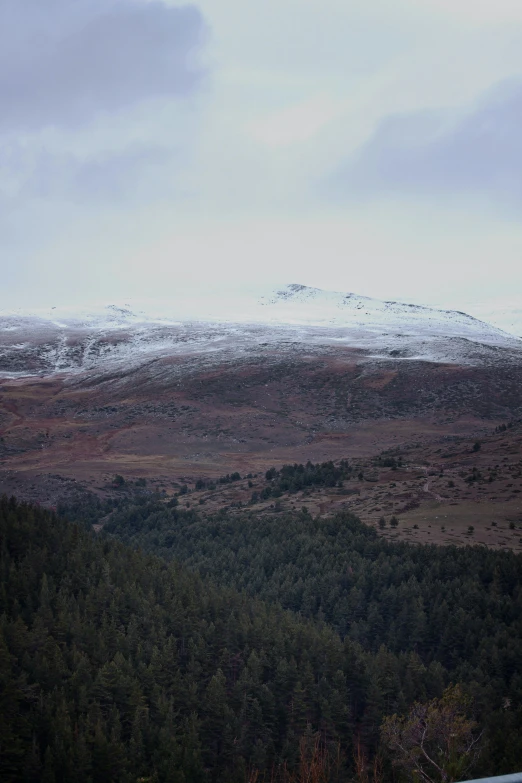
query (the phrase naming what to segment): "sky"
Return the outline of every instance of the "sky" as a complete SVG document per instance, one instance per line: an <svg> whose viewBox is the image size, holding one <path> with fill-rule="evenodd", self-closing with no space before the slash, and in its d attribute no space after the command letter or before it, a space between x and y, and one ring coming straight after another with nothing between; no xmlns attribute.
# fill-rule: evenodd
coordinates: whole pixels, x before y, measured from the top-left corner
<svg viewBox="0 0 522 783"><path fill-rule="evenodd" d="M229 0L201 0L187 4L161 0L0 0L0 308L28 308L193 292L296 282L316 287L461 309L477 314L522 310L522 3L518 0L270 0L255 4Z"/></svg>

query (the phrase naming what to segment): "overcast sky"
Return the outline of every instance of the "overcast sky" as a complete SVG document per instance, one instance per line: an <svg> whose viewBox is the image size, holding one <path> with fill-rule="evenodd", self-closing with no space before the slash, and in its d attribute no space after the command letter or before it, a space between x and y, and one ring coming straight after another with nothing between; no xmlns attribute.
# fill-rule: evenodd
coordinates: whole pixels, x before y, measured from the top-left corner
<svg viewBox="0 0 522 783"><path fill-rule="evenodd" d="M517 301L522 289L522 2L515 0L267 0L257 4L235 0L203 0L189 5L157 0L0 0L0 230L2 277L0 307L26 307L151 296L186 287L294 282L369 295L465 308L471 302Z"/></svg>

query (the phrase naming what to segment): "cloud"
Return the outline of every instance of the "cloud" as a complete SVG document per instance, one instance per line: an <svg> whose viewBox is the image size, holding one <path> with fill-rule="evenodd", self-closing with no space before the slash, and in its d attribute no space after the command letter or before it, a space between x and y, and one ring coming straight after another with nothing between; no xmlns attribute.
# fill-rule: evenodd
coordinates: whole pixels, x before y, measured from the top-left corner
<svg viewBox="0 0 522 783"><path fill-rule="evenodd" d="M310 140L335 119L342 111L342 101L334 99L327 95L317 94L300 102L268 114L250 123L249 128L252 137L264 145L271 147L286 146Z"/></svg>
<svg viewBox="0 0 522 783"><path fill-rule="evenodd" d="M182 96L192 92L202 77L195 56L204 37L205 25L199 11L193 6L173 7L156 0L145 2L141 0L104 0L49 0L44 4L36 0L1 0L0 9L0 129L36 130L50 125L73 126L87 122L100 113L117 111L147 99L163 96Z"/></svg>
<svg viewBox="0 0 522 783"><path fill-rule="evenodd" d="M78 166L70 182L71 196L81 201L110 199L113 203L117 201L136 202L144 199L144 190L150 199L152 192L157 197L161 189L162 172L171 162L171 151L157 147L134 147L119 153L90 160ZM136 192L136 183L139 183L139 192Z"/></svg>
<svg viewBox="0 0 522 783"><path fill-rule="evenodd" d="M41 226L62 228L61 214L82 210L86 205L96 211L138 206L174 196L179 199L186 187L180 181L193 157L201 121L199 96L206 96L199 88L204 72L198 57L206 37L207 26L195 6L171 6L158 0L45 0L0 0L0 203L2 236L20 237L20 226L30 225L35 244L39 245Z"/></svg>
<svg viewBox="0 0 522 783"><path fill-rule="evenodd" d="M480 24L497 25L503 23L520 23L522 19L522 6L519 0L498 0L494 3L489 0L402 0L406 7L411 6L418 12L431 12L437 15L446 15L452 18L460 19L467 27Z"/></svg>
<svg viewBox="0 0 522 783"><path fill-rule="evenodd" d="M333 186L338 195L350 197L392 195L404 194L438 199L450 196L471 196L510 205L519 205L522 201L522 133L522 80L512 80L499 84L485 95L482 100L469 111L457 118L449 111L421 112L388 118L382 122L373 135L333 177Z"/></svg>
<svg viewBox="0 0 522 783"><path fill-rule="evenodd" d="M175 182L170 182L170 175L176 161L174 151L155 145L135 145L126 147L118 152L112 151L99 153L85 159L71 154L42 153L21 186L19 197L23 201L33 199L44 200L67 201L71 204L82 204L90 202L105 209L107 201L113 206L141 204L153 197L157 198L174 192Z"/></svg>

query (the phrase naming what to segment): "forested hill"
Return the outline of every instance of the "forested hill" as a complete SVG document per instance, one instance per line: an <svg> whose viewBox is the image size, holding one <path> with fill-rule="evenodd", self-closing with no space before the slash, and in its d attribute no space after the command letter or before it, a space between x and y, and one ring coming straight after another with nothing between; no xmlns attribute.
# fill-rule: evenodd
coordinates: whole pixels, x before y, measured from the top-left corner
<svg viewBox="0 0 522 783"><path fill-rule="evenodd" d="M278 606L222 586L214 586L184 566L133 550L119 541L98 536L50 513L3 497L0 501L0 780L96 783L146 780L179 783L241 783L286 768L289 773L298 766L299 749L319 736L325 754L342 759L321 780L342 783L354 780L353 757L356 741L371 757L378 749L380 725L385 714L406 711L414 700L424 701L441 695L451 676L436 659L423 661L415 649L393 652L382 646L374 653L347 637L343 640L321 620L306 620ZM478 722L486 729L487 742L477 773L514 771L522 759L520 664L513 636L520 628L520 585L512 582L517 561L507 558L505 571L498 555L491 583L487 563L475 562L477 602L482 601L485 614L471 613L474 628L480 624L488 646L479 653L485 664L459 665L466 690L475 698ZM370 588L371 564L392 568L372 535L362 535L353 519L354 543L359 536L362 549L348 564L357 580L368 564L367 592ZM501 619L493 619L489 595L498 597ZM239 546L237 554L248 573L249 551ZM383 781L398 780L385 758ZM322 533L325 542L340 536L333 526ZM401 584L415 585L414 574L402 573ZM463 612L470 603L470 593L463 591L460 599ZM173 530L180 524L180 515L168 517ZM216 522L210 534L216 537L224 532ZM365 592L359 584L362 608Z"/></svg>
<svg viewBox="0 0 522 783"><path fill-rule="evenodd" d="M497 552L481 547L437 547L387 541L348 512L327 518L312 518L308 512L234 516L223 513L209 517L156 502L144 502L112 513L103 530L133 545L175 559L217 582L279 604L301 615L323 619L339 633L360 643L365 649L377 652L383 643L394 652L416 650L427 665L435 659L457 677L487 679L494 671L505 683L502 688L506 697L513 672L522 672L522 556L509 552Z"/></svg>
<svg viewBox="0 0 522 783"><path fill-rule="evenodd" d="M209 517L160 502L143 502L112 513L104 530L134 545L176 560L214 581L278 604L303 616L324 621L343 637L360 644L363 649L382 657L384 644L393 672L398 672L396 661L412 653L424 668L423 685L437 671L445 682L465 682L483 709L483 719L491 728L497 770L502 764L503 754L512 761L505 768L522 768L522 556L507 552L497 552L481 547L436 547L386 541L354 516L346 513L330 518L313 518L305 511L286 514L229 516L225 512ZM387 709L402 709L401 698L409 702L414 698L409 686L388 669L388 676L381 670L378 679L387 694Z"/></svg>
<svg viewBox="0 0 522 783"><path fill-rule="evenodd" d="M319 731L326 748L342 746L346 761L340 780L348 780L355 732L370 750L376 744L382 711L405 702L401 682L409 697L441 694L442 682L438 666L425 670L416 655L395 658L383 650L378 657L366 655L353 643L344 642L324 625L317 626L231 590L214 588L185 569L136 552L116 541L100 540L86 530L40 510L4 498L0 501L1 569L0 610L0 780L5 781L71 781L98 783L144 779L169 782L246 781L248 769L269 770L286 762L290 770L297 762L300 738ZM385 669L394 675L394 696L376 686Z"/></svg>

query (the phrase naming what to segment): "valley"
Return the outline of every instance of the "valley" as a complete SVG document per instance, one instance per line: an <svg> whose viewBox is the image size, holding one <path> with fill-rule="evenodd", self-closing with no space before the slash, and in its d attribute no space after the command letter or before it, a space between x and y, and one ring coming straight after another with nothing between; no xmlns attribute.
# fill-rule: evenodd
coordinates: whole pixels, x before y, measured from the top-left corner
<svg viewBox="0 0 522 783"><path fill-rule="evenodd" d="M459 726L472 713L466 732L479 749L461 760L482 775L517 770L520 757L520 565L522 542L522 340L463 315L290 286L263 300L255 322L150 320L118 307L98 315L0 318L0 520L2 544L2 665L12 686L0 711L0 732L16 751L9 763L20 779L53 779L238 783L309 780L308 770L323 769L317 780L362 783L397 780L389 727L426 705L437 714L451 702Z"/></svg>

